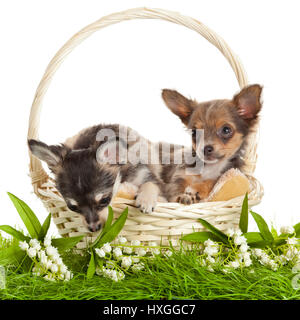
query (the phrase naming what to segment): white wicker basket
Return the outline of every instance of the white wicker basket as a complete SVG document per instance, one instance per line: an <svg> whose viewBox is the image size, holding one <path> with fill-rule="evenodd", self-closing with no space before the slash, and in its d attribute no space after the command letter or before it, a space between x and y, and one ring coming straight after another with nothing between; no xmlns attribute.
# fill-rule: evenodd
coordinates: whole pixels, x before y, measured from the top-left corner
<svg viewBox="0 0 300 320"><path fill-rule="evenodd" d="M144 214L134 207L132 200L116 198L113 203L114 211L119 214L124 208L129 207L129 214L126 224L121 233L130 240L155 241L161 241L166 245L170 239L173 243L183 234L203 229L197 218L204 218L222 230L238 225L242 200L242 196L228 201L209 202L194 204L189 206L176 203L159 203L155 211L151 214ZM223 39L214 32L200 22L190 17L183 16L178 13L160 9L136 8L106 16L87 26L74 35L56 54L50 62L41 80L36 92L30 113L28 139L38 139L39 123L43 98L57 69L71 51L84 40L97 31L112 24L134 19L160 19L182 25L198 33L219 49L231 65L241 88L247 85L247 78L241 63ZM40 161L30 153L30 174L34 191L50 212L61 236L65 237L86 234L85 240L78 244L78 249L86 246L87 242L95 238L97 234L90 234L83 225L81 217L68 209L62 197L56 189L53 180L44 170ZM258 127L249 138L248 146L245 155L245 165L242 170L249 178L252 190L249 194L249 207L253 206L259 203L263 195L263 189L261 185L252 175L255 169L256 157L257 135Z"/></svg>

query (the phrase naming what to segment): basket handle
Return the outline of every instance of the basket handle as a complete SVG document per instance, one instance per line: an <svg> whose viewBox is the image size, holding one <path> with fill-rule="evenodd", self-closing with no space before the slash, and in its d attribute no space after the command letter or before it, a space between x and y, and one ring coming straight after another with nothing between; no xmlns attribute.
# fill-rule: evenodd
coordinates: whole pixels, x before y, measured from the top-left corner
<svg viewBox="0 0 300 320"><path fill-rule="evenodd" d="M247 85L247 79L246 74L241 63L235 54L231 50L225 41L213 31L200 22L190 17L184 16L176 12L160 9L138 8L131 9L106 16L83 28L65 43L52 59L46 69L36 91L34 99L32 104L29 121L28 139L38 139L38 135L40 122L40 115L42 107L42 101L45 95L55 73L63 61L74 48L95 32L110 25L118 23L122 21L137 19L159 19L182 25L190 29L195 31L201 35L216 47L224 56L228 61L234 72L241 88ZM43 182L47 181L48 177L42 166L41 161L32 155L29 150L30 164L29 168L33 186L36 193ZM253 143L251 150L246 152L249 163L248 170L250 174L254 171L253 164L255 162L255 143ZM255 137L251 138L254 142Z"/></svg>

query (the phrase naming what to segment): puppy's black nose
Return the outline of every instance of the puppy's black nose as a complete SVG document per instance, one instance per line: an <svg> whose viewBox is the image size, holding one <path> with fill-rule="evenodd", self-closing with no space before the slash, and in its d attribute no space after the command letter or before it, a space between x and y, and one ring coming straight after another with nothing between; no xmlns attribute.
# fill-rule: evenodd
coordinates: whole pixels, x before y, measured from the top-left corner
<svg viewBox="0 0 300 320"><path fill-rule="evenodd" d="M213 146L209 145L208 145L204 147L204 155L207 156L211 155L214 150Z"/></svg>
<svg viewBox="0 0 300 320"><path fill-rule="evenodd" d="M97 223L97 222L95 223L90 223L88 226L89 231L91 232L95 232L101 229L101 223Z"/></svg>

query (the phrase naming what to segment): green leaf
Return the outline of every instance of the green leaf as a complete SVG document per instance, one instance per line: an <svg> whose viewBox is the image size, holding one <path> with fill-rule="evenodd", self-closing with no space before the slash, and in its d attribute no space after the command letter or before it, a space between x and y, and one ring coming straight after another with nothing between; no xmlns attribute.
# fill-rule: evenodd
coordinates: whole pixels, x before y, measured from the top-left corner
<svg viewBox="0 0 300 320"><path fill-rule="evenodd" d="M248 229L248 193L246 193L243 201L241 213L240 217L239 226L240 228L243 233L246 233Z"/></svg>
<svg viewBox="0 0 300 320"><path fill-rule="evenodd" d="M29 241L30 239L30 237L26 236L21 232L8 225L2 225L0 226L0 230L1 230L9 234L15 238L22 241Z"/></svg>
<svg viewBox="0 0 300 320"><path fill-rule="evenodd" d="M108 217L104 227L101 233L104 234L108 231L112 223L113 219L113 210L111 206L109 206L108 209Z"/></svg>
<svg viewBox="0 0 300 320"><path fill-rule="evenodd" d="M104 263L105 260L102 258L100 258L96 255L94 256L96 261L96 265L98 266L100 270L102 270Z"/></svg>
<svg viewBox="0 0 300 320"><path fill-rule="evenodd" d="M250 211L260 231L261 235L263 239L269 242L273 242L274 239L272 234L269 229L267 224L263 218L258 214L252 211Z"/></svg>
<svg viewBox="0 0 300 320"><path fill-rule="evenodd" d="M128 212L128 206L122 213L118 219L113 223L105 234L101 233L99 236L91 246L92 247L101 247L104 243L113 241L117 236L120 232L125 224L127 218Z"/></svg>
<svg viewBox="0 0 300 320"><path fill-rule="evenodd" d="M202 225L213 233L219 240L220 241L226 244L228 244L228 236L218 229L213 226L205 220L200 218L201 219L198 219Z"/></svg>
<svg viewBox="0 0 300 320"><path fill-rule="evenodd" d="M209 239L214 240L212 241L216 241L220 240L211 232L208 232L204 231L202 232L196 232L189 234L186 235L180 238L182 239L179 240L194 242L198 242L202 243Z"/></svg>
<svg viewBox="0 0 300 320"><path fill-rule="evenodd" d="M277 231L273 225L271 227L271 232L274 238L277 238L278 236L278 235Z"/></svg>
<svg viewBox="0 0 300 320"><path fill-rule="evenodd" d="M244 233L245 239L246 237L247 241L248 244L261 241L264 240L261 234L262 233L256 232L246 232L248 233Z"/></svg>
<svg viewBox="0 0 300 320"><path fill-rule="evenodd" d="M286 243L286 241L288 238L289 237L283 238L285 237L279 237L274 240L274 245L276 246L280 246Z"/></svg>
<svg viewBox="0 0 300 320"><path fill-rule="evenodd" d="M68 250L74 247L79 242L83 239L84 235L79 236L66 238L60 238L52 239L51 242L54 247L55 247L61 252Z"/></svg>
<svg viewBox="0 0 300 320"><path fill-rule="evenodd" d="M250 246L248 247L255 248L267 248L265 247L269 246L269 242L268 242L264 240L256 242L254 242L247 244Z"/></svg>
<svg viewBox="0 0 300 320"><path fill-rule="evenodd" d="M294 226L295 231L296 235L296 238L300 238L300 223L299 223L295 225Z"/></svg>
<svg viewBox="0 0 300 320"><path fill-rule="evenodd" d="M247 240L247 244L251 247L258 248L263 248L267 246L268 244L268 242L264 240L260 232L248 232L244 234L244 235Z"/></svg>
<svg viewBox="0 0 300 320"><path fill-rule="evenodd" d="M38 239L43 241L47 234L48 230L50 226L51 220L51 212L46 218L41 228L41 229Z"/></svg>
<svg viewBox="0 0 300 320"><path fill-rule="evenodd" d="M10 193L8 193L9 196L14 205L17 210L27 229L32 238L34 238L38 239L39 234L41 230L41 225L37 217L25 202L18 198L14 195Z"/></svg>
<svg viewBox="0 0 300 320"><path fill-rule="evenodd" d="M87 275L87 279L91 279L94 275L96 270L96 266L94 254L93 249L91 253L91 258L88 266Z"/></svg>

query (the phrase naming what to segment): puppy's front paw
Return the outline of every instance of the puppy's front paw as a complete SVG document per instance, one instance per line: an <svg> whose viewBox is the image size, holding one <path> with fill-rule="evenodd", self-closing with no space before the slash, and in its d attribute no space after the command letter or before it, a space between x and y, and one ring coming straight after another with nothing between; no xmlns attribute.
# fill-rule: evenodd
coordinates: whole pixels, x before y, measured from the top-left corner
<svg viewBox="0 0 300 320"><path fill-rule="evenodd" d="M194 193L189 191L184 191L186 192L178 196L176 201L183 204L190 205L188 204L198 203L200 201L200 197L198 192Z"/></svg>
<svg viewBox="0 0 300 320"><path fill-rule="evenodd" d="M157 202L157 198L156 195L150 194L147 192L143 192L142 190L136 197L136 207L140 209L143 213L152 213L154 210Z"/></svg>

